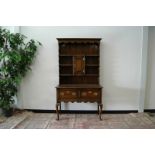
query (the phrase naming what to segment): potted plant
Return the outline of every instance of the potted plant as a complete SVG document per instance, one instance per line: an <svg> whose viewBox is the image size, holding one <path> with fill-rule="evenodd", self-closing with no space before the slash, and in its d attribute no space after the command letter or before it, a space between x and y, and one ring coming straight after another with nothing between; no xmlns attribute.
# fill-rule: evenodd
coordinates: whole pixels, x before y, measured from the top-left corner
<svg viewBox="0 0 155 155"><path fill-rule="evenodd" d="M26 36L23 35L19 33L10 33L10 31L5 29L0 28L0 107L6 116L10 116L12 112L12 106L15 100L14 99L17 94L18 87L22 78L23 77L24 77L27 71L31 69L30 67L35 56L37 49L38 45L41 45L41 43L32 39L26 42Z"/></svg>

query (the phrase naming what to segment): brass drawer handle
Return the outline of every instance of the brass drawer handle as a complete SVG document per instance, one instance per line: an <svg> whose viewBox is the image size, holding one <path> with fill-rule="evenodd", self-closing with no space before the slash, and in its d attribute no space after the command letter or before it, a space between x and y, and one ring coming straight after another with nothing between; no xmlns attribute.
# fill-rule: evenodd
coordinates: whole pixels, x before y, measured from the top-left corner
<svg viewBox="0 0 155 155"><path fill-rule="evenodd" d="M76 96L76 92L72 92L72 95L75 96Z"/></svg>
<svg viewBox="0 0 155 155"><path fill-rule="evenodd" d="M66 91L67 94L71 93L69 92L71 91Z"/></svg>
<svg viewBox="0 0 155 155"><path fill-rule="evenodd" d="M89 94L93 92L92 91L88 91Z"/></svg>
<svg viewBox="0 0 155 155"><path fill-rule="evenodd" d="M86 92L82 92L82 96L86 96L88 94Z"/></svg>
<svg viewBox="0 0 155 155"><path fill-rule="evenodd" d="M96 92L94 92L94 96L97 96L99 94Z"/></svg>
<svg viewBox="0 0 155 155"><path fill-rule="evenodd" d="M64 92L60 92L60 95L63 96L64 96Z"/></svg>

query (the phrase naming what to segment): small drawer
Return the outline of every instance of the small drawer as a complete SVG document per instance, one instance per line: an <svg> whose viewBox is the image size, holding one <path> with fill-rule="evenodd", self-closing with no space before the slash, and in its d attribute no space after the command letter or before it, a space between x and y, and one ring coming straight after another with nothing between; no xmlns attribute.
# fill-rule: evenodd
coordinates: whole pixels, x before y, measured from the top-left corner
<svg viewBox="0 0 155 155"><path fill-rule="evenodd" d="M90 99L99 100L100 99L100 95L101 93L100 89L82 89L80 92L80 98L83 99L89 100Z"/></svg>
<svg viewBox="0 0 155 155"><path fill-rule="evenodd" d="M77 93L76 89L67 89L61 88L63 89L59 89L58 92L58 98L62 100L72 100L77 99L78 95L78 91Z"/></svg>

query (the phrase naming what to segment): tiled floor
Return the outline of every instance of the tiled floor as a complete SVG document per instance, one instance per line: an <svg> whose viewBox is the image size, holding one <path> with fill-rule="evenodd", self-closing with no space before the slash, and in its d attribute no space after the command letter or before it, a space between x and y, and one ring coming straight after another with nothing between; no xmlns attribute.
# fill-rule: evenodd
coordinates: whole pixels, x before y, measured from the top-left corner
<svg viewBox="0 0 155 155"><path fill-rule="evenodd" d="M7 119L4 117L0 117L0 129L155 129L155 114L144 113L140 113L120 114L104 114L102 115L103 119L104 120L100 121L97 114L61 114L60 119L58 122L56 119L56 114L52 113L40 113L24 112L20 112L22 113L18 113L11 117Z"/></svg>

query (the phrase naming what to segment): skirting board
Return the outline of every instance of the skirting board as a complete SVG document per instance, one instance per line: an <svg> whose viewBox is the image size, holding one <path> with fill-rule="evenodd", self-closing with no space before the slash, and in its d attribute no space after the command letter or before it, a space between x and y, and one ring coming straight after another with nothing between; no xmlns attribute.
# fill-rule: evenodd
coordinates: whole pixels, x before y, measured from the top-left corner
<svg viewBox="0 0 155 155"><path fill-rule="evenodd" d="M89 111L91 110L61 110L61 113L72 114L95 114L98 112L94 110ZM139 111L137 110L108 110L101 112L104 114L123 114L132 113L136 113ZM37 113L56 113L56 111L54 110L46 110L32 109L26 109L24 110L31 111ZM155 109L148 109L144 110L144 112L146 112L155 113Z"/></svg>
<svg viewBox="0 0 155 155"><path fill-rule="evenodd" d="M70 114L68 113L73 114L95 114L98 112L94 110L61 110L61 113L65 113ZM113 113L117 113L115 114L120 113L118 114L123 113L121 114L130 113L136 113L139 111L135 110L126 110L128 111L124 110L114 110L116 111L112 110L113 111L107 110L109 111L104 111L101 113L108 113L106 114L110 113L108 114ZM56 111L54 110L45 110L31 109L25 109L25 110L34 112L39 113L56 113Z"/></svg>

